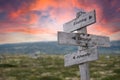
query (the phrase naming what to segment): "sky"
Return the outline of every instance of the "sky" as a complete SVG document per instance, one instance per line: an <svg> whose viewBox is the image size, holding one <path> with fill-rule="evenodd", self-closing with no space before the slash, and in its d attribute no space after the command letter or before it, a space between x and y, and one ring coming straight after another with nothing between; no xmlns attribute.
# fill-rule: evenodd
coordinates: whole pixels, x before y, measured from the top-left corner
<svg viewBox="0 0 120 80"><path fill-rule="evenodd" d="M87 28L88 33L91 34L106 36L110 37L111 42L112 41L115 40L120 40L120 0L0 0L0 44L13 43L29 42L44 41L56 41L57 39L57 32L59 31L63 31L63 24L75 18L76 17L76 13L80 11L81 10L83 10L87 12L91 11L95 9L96 13L96 23L89 26Z"/></svg>

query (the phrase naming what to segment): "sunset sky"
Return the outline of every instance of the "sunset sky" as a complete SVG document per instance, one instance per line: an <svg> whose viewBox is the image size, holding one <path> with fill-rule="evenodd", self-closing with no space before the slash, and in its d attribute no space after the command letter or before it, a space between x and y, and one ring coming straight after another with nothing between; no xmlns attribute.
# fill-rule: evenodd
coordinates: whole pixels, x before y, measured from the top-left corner
<svg viewBox="0 0 120 80"><path fill-rule="evenodd" d="M95 9L96 11L96 16L97 22L87 27L88 33L93 34L107 36L111 37L110 38L110 40L120 40L120 0L0 0L0 44L9 43L25 42L44 41L56 41L57 39L57 31L63 31L63 24L75 18L76 17L76 13L83 9L87 12L88 12Z"/></svg>

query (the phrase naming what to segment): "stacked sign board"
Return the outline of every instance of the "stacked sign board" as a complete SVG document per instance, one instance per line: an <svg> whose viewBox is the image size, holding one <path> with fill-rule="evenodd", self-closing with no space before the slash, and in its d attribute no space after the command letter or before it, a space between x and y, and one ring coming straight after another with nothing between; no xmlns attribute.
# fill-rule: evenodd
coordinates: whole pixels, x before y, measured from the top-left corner
<svg viewBox="0 0 120 80"><path fill-rule="evenodd" d="M70 33L62 32L58 32L58 42L59 44L70 45L82 46L86 46L86 43L88 47L89 45L91 47L96 45L100 46L109 47L110 46L109 42L110 43L109 41L109 37L99 36L90 34L78 33Z"/></svg>
<svg viewBox="0 0 120 80"><path fill-rule="evenodd" d="M65 32L72 32L78 29L80 29L88 25L92 24L96 22L95 14L95 10L92 11L87 13L86 13L77 18L74 19L68 22L63 25L63 28Z"/></svg>
<svg viewBox="0 0 120 80"><path fill-rule="evenodd" d="M81 15L76 17L76 18L68 22L63 25L63 28L65 32L58 32L58 43L60 44L69 45L82 46L80 47L84 49L80 49L82 50L77 52L78 53L67 54L64 56L65 60L64 59L65 63L65 66L70 66L78 64L80 64L90 61L96 60L98 59L97 46L109 47L110 46L110 42L108 37L103 36L99 36L90 34L87 34L86 29L87 26L96 22L95 11L94 9L93 11L89 12L85 13L87 12L78 12L80 13L84 13L82 14ZM82 32L80 33L72 33L70 32L76 31L79 30L79 32ZM87 77L86 79L88 80Z"/></svg>
<svg viewBox="0 0 120 80"><path fill-rule="evenodd" d="M82 63L89 61L92 61L98 59L98 56L96 47L91 47L93 48L87 49L80 51L80 54L79 52L65 55L64 57L65 59L65 64L63 65L67 66L65 67L70 66Z"/></svg>

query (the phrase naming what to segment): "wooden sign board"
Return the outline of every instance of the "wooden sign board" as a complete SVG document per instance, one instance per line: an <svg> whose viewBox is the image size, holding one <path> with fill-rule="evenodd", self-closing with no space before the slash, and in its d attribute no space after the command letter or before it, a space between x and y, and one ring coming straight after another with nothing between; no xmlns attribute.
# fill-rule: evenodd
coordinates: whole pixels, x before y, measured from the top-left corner
<svg viewBox="0 0 120 80"><path fill-rule="evenodd" d="M79 52L81 53L77 53L67 54L64 56L64 66L66 67L79 64L86 62L91 61L97 60L98 58L97 48L96 47L92 47L92 48L81 51Z"/></svg>
<svg viewBox="0 0 120 80"><path fill-rule="evenodd" d="M70 33L62 32L58 32L58 43L60 44L69 45L82 46L86 46L86 45L91 47L94 46L98 46L109 47L110 45L109 37L99 36L90 34L78 33Z"/></svg>
<svg viewBox="0 0 120 80"><path fill-rule="evenodd" d="M63 30L66 32L71 32L84 27L94 23L96 22L95 11L94 9L93 11L83 14L79 17L74 19L73 20L68 22L64 24L63 25Z"/></svg>

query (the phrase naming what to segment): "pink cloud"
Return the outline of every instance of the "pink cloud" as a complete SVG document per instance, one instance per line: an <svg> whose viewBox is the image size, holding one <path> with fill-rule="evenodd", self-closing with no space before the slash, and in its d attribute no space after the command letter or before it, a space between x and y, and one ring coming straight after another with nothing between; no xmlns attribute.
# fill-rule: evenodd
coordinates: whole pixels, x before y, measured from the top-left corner
<svg viewBox="0 0 120 80"><path fill-rule="evenodd" d="M103 24L108 24L108 20L105 18L103 18L104 14L103 9L102 11L101 3L100 5L97 1L93 1L79 0L66 0L62 1L52 0L36 0L28 6L26 8L27 3L24 3L22 7L21 5L21 8L15 11L11 12L10 17L14 19L17 18L17 20L20 20L27 24L36 24L34 23L38 22L38 18L40 15L33 14L29 14L31 11L36 10L43 12L45 11L48 12L49 17L48 15L48 17L54 20L56 20L56 22L60 24L61 22L62 24L68 20L73 19L75 17L75 13L77 13L73 10L76 8L82 9L80 8L87 10L85 11L89 11L93 9L97 10L96 11L97 17L97 24L100 26L95 29L101 30L102 30L102 29L106 31L106 33L111 33L115 31L118 31L116 30L111 30L114 28L110 27L110 29L106 29L109 27L104 28L106 27L103 25L102 27L102 23ZM114 2L111 2L111 4L113 7L117 4L116 1L112 1ZM27 16L28 14L30 18L28 19L30 20L26 19L25 15L26 16ZM107 4L109 2L105 1L103 1ZM119 8L116 10L119 11ZM111 20L113 21L116 19ZM89 7L88 5L89 3Z"/></svg>
<svg viewBox="0 0 120 80"><path fill-rule="evenodd" d="M120 18L119 20L120 16L118 13L120 12L119 4L118 6L119 1L116 0L112 1L102 0L104 1L95 0L91 1L87 0L34 0L34 1L29 3L29 6L28 3L26 1L22 3L21 2L21 7L17 8L16 7L14 11L14 7L10 7L10 3L5 9L0 8L0 12L4 12L4 10L8 11L10 8L10 10L7 16L6 20L4 20L0 21L1 28L0 33L13 33L17 32L22 33L33 35L40 34L49 34L56 35L57 31L63 28L59 28L59 27L63 27L62 25L67 22L71 20L76 17L76 12L77 12L81 9L85 9L86 12L90 11L94 9L96 10L96 16L97 22L89 28L87 28L92 30L88 30L93 34L101 34L106 35L104 34L110 35L120 31L120 24L119 26ZM112 13L113 11L114 13L114 14ZM95 31L90 31L93 30Z"/></svg>

